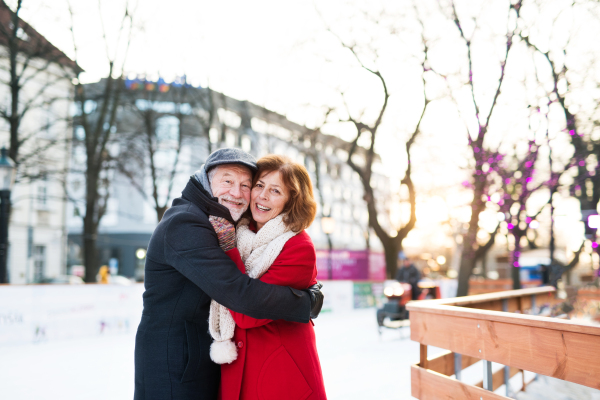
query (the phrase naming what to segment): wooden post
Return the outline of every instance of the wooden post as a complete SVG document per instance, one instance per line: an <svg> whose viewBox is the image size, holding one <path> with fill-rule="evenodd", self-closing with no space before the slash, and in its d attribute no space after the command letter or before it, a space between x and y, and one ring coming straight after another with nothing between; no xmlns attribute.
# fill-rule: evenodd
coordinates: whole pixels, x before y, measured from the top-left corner
<svg viewBox="0 0 600 400"><path fill-rule="evenodd" d="M426 369L428 368L427 351L427 345L421 344L420 345L420 365L421 367Z"/></svg>

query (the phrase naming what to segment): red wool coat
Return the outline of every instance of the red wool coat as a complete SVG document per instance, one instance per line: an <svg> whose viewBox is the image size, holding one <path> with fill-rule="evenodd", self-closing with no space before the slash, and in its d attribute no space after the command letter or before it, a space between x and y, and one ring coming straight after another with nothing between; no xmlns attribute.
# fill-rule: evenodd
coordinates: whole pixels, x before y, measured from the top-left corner
<svg viewBox="0 0 600 400"><path fill-rule="evenodd" d="M238 349L238 357L233 363L221 365L221 400L325 400L326 396L319 358L317 353L315 336L312 322L307 324L275 320L259 320L231 311L236 324L235 334L233 339ZM313 242L304 230L287 241L278 257L260 280L267 283L292 287L301 291L316 283L316 256ZM227 253L243 272L246 270L236 248Z"/></svg>

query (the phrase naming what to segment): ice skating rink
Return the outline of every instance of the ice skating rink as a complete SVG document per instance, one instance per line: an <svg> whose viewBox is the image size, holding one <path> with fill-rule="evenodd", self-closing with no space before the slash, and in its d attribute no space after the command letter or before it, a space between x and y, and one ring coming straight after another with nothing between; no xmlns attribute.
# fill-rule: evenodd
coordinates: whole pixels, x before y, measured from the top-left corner
<svg viewBox="0 0 600 400"><path fill-rule="evenodd" d="M133 400L134 369L133 364L135 326L130 332L70 340L60 340L0 348L0 400ZM417 362L419 357L419 345L408 338L408 329L383 331L382 337L378 335L374 309L361 309L340 313L324 313L314 322L328 398L332 400L376 399L383 400L410 399L410 365Z"/></svg>

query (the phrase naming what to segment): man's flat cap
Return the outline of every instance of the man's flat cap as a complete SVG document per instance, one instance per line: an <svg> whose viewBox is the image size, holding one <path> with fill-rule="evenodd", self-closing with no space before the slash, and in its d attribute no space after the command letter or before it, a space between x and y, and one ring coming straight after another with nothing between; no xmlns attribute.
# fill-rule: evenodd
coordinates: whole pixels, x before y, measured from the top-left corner
<svg viewBox="0 0 600 400"><path fill-rule="evenodd" d="M205 163L205 169L207 172L214 167L225 164L239 164L248 167L254 174L257 170L256 160L253 155L236 148L223 148L218 150L217 150L210 154Z"/></svg>

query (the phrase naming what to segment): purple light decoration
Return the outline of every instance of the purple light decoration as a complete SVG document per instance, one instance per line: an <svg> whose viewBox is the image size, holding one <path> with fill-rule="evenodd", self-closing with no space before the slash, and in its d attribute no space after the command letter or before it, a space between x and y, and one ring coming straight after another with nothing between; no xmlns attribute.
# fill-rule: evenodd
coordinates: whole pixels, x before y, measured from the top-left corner
<svg viewBox="0 0 600 400"><path fill-rule="evenodd" d="M470 186L470 182L465 180L465 181L462 182L462 185L466 187L469 187Z"/></svg>
<svg viewBox="0 0 600 400"><path fill-rule="evenodd" d="M479 147L475 147L474 150L475 153L479 153L480 149Z"/></svg>
<svg viewBox="0 0 600 400"><path fill-rule="evenodd" d="M528 183L532 181L532 177L527 177L526 180L527 184Z"/></svg>
<svg viewBox="0 0 600 400"><path fill-rule="evenodd" d="M533 220L529 217L526 217L526 223L530 224L529 223Z"/></svg>
<svg viewBox="0 0 600 400"><path fill-rule="evenodd" d="M532 162L531 161L527 161L525 164L525 165L526 168L530 168L532 166Z"/></svg>
<svg viewBox="0 0 600 400"><path fill-rule="evenodd" d="M571 130L569 131L570 135L574 135L575 133L575 131L573 130Z"/></svg>
<svg viewBox="0 0 600 400"><path fill-rule="evenodd" d="M513 254L517 257L520 257L520 252L516 252Z"/></svg>
<svg viewBox="0 0 600 400"><path fill-rule="evenodd" d="M598 243L596 242L592 242L592 248L594 248L594 249L598 247Z"/></svg>
<svg viewBox="0 0 600 400"><path fill-rule="evenodd" d="M515 227L514 226L512 223L508 223L507 226L508 229L511 230Z"/></svg>
<svg viewBox="0 0 600 400"><path fill-rule="evenodd" d="M580 161L579 162L579 166L583 166L582 167L586 165L584 164L586 164L584 160Z"/></svg>
<svg viewBox="0 0 600 400"><path fill-rule="evenodd" d="M515 261L513 264L514 267L518 268L520 266L518 261Z"/></svg>
<svg viewBox="0 0 600 400"><path fill-rule="evenodd" d="M505 181L506 184L510 184L511 183L511 179L509 178L508 177Z"/></svg>

